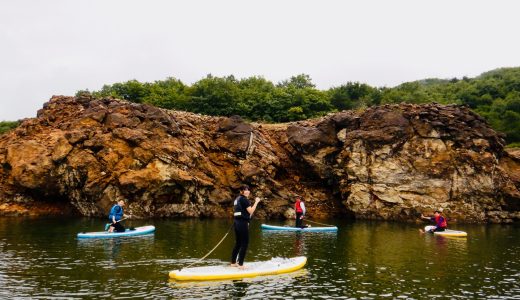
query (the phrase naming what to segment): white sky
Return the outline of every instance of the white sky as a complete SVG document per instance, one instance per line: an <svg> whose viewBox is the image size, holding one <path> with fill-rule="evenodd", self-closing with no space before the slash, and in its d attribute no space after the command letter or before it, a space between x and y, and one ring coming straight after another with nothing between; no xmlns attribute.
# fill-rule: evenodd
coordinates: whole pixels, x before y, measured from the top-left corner
<svg viewBox="0 0 520 300"><path fill-rule="evenodd" d="M357 81L376 86L394 86L403 82L433 77L444 78L474 76L494 68L520 66L520 1L437 0L433 1L409 0L358 0L354 1L256 0L161 1L99 0L0 0L0 120L13 120L33 116L52 95L72 95L79 89L96 90L107 84L135 79L142 81L162 80L172 75L189 85L210 73L217 76L234 75L239 78L259 75L276 82L301 73L309 74L318 88L325 89L351 81Z"/></svg>

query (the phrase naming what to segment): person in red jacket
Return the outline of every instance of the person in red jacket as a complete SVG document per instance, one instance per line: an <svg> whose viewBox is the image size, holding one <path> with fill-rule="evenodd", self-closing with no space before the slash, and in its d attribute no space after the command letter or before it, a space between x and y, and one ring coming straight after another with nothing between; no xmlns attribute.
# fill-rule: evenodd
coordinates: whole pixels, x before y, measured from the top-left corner
<svg viewBox="0 0 520 300"><path fill-rule="evenodd" d="M443 215L442 217L442 213L441 209L434 211L434 216L432 217L427 217L421 214L421 218L424 219L433 221L436 225L434 226L436 227L429 231L432 232L436 232L445 231L447 228L447 223L446 219Z"/></svg>
<svg viewBox="0 0 520 300"><path fill-rule="evenodd" d="M303 225L303 219L305 215L306 211L306 209L303 200L300 196L297 196L296 199L295 206L296 218L296 222L295 227L301 228L305 228L306 226Z"/></svg>

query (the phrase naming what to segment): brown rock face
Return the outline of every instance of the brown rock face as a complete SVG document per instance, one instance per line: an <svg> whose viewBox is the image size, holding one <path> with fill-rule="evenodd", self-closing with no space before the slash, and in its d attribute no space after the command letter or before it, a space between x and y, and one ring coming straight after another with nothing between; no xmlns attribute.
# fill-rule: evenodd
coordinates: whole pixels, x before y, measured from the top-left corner
<svg viewBox="0 0 520 300"><path fill-rule="evenodd" d="M243 183L251 185L255 194L265 198L256 214L260 217L290 217L295 194L304 195L310 217L320 217L338 215L358 218L413 221L421 211L427 213L442 207L449 219L470 222L510 222L520 219L520 155L514 151L504 151L502 137L487 126L481 118L465 107L436 105L399 105L375 107L361 112L346 111L307 121L287 124L249 124L239 117L221 118L174 111L112 99L99 99L56 96L49 101L34 119L27 119L15 130L0 136L0 214L77 213L89 216L104 216L115 201L122 198L128 201L127 211L138 217L168 217L172 216L205 217L228 217L238 188Z"/></svg>

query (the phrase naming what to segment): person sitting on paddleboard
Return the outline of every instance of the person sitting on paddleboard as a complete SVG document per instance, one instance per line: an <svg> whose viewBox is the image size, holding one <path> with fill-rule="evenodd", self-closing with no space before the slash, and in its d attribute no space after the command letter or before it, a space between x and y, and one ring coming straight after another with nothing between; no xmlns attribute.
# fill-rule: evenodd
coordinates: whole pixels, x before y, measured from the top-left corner
<svg viewBox="0 0 520 300"><path fill-rule="evenodd" d="M432 217L427 217L422 214L421 213L421 218L424 219L432 221L436 223L435 227L430 230L430 232L438 232L445 231L447 228L447 223L446 219L443 215L442 217L442 213L441 209L439 209L434 212L434 216Z"/></svg>
<svg viewBox="0 0 520 300"><path fill-rule="evenodd" d="M300 228L304 228L307 227L303 225L303 219L305 215L306 211L306 209L303 200L300 196L297 196L296 199L295 206L296 218L296 222L295 227Z"/></svg>
<svg viewBox="0 0 520 300"><path fill-rule="evenodd" d="M110 226L108 232L112 233L115 229L116 232L125 232L125 228L123 226L120 221L122 218L124 213L123 208L125 204L125 200L119 200L111 209L109 215Z"/></svg>
<svg viewBox="0 0 520 300"><path fill-rule="evenodd" d="M256 197L253 205L250 204L248 197L250 194L249 186L245 185L240 188L240 194L234 201L234 224L233 224L236 240L232 253L231 262L231 266L235 266L244 269L243 265L249 241L249 223L252 215L256 209L259 202L260 202L260 198Z"/></svg>

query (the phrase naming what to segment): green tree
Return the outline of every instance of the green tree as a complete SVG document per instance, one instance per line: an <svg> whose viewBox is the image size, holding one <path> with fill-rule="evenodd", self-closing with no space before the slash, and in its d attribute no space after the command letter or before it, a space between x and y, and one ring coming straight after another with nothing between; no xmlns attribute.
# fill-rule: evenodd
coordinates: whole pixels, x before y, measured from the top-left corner
<svg viewBox="0 0 520 300"><path fill-rule="evenodd" d="M143 84L136 80L132 80L122 83L116 83L112 85L104 85L101 90L97 92L93 92L92 95L96 97L107 97L109 96L130 101L132 102L141 103L144 97L146 97L149 93L149 84Z"/></svg>
<svg viewBox="0 0 520 300"><path fill-rule="evenodd" d="M237 113L248 119L255 120L273 121L273 115L272 117L271 107L273 104L273 96L275 89L274 84L262 77L253 76L248 78L242 79L238 82L238 87L239 89L237 103Z"/></svg>
<svg viewBox="0 0 520 300"><path fill-rule="evenodd" d="M169 109L177 109L181 110L186 109L190 99L187 94L187 86L183 84L180 80L170 77L165 80L161 81L155 81L153 84L145 85L147 91L146 95L142 97L142 102L156 106Z"/></svg>
<svg viewBox="0 0 520 300"><path fill-rule="evenodd" d="M338 110L346 110L355 109L359 107L366 106L370 105L373 101L371 100L377 96L378 90L366 84L362 84L358 82L347 82L347 84L342 85L338 87L334 87L329 90L329 94L331 105L333 106Z"/></svg>
<svg viewBox="0 0 520 300"><path fill-rule="evenodd" d="M296 76L292 76L289 80L285 80L279 83L278 86L280 87L301 89L306 88L315 88L315 85L313 84L311 79L309 75L305 74L300 74Z"/></svg>
<svg viewBox="0 0 520 300"><path fill-rule="evenodd" d="M237 80L233 76L221 77L214 77L210 74L205 78L197 82L188 90L188 94L191 98L191 100L188 104L188 110L198 113L211 115L228 116L239 114L237 107L237 101L239 92Z"/></svg>

